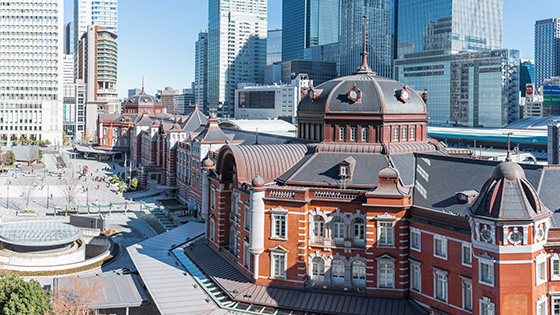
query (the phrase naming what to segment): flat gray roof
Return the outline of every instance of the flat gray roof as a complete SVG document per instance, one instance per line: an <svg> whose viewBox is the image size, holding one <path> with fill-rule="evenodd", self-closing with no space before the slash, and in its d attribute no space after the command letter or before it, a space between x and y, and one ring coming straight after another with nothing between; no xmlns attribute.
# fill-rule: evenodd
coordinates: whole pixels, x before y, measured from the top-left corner
<svg viewBox="0 0 560 315"><path fill-rule="evenodd" d="M99 276L81 277L77 278L84 287L88 287L98 279L100 279L103 283L102 290L98 293L99 299L93 302L92 308L97 309L124 308L129 307L138 307L142 304L143 299L131 275L116 275L114 276L109 276L97 277ZM55 298L58 293L58 290L63 287L72 287L71 277L63 277L61 278L55 278L53 281L54 292Z"/></svg>
<svg viewBox="0 0 560 315"><path fill-rule="evenodd" d="M215 311L221 311L218 307L198 285L196 281L189 275L176 258L171 254L170 249L183 243L204 233L205 225L202 223L190 222L179 227L134 245L128 247L127 250L151 296L162 315L182 314L208 314Z"/></svg>

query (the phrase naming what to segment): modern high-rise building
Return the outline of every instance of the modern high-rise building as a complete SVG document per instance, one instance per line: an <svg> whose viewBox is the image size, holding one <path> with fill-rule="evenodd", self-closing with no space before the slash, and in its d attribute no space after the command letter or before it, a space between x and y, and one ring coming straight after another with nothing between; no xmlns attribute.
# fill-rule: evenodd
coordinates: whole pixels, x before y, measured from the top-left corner
<svg viewBox="0 0 560 315"><path fill-rule="evenodd" d="M338 42L339 28L339 0L282 0L282 60L304 59L304 49L330 44Z"/></svg>
<svg viewBox="0 0 560 315"><path fill-rule="evenodd" d="M85 112L86 90L85 84L81 83L64 84L63 106L62 115L63 129L68 139L72 141L79 140L83 140L85 125Z"/></svg>
<svg viewBox="0 0 560 315"><path fill-rule="evenodd" d="M97 0L74 0L74 11L73 22L74 30L73 34L74 46L74 51L76 52L78 48L78 44L83 35L88 29L90 25L103 27L116 34L117 33L118 19L118 0L105 0L101 1ZM78 60L75 60L75 64L77 64ZM75 76L77 72L76 68L75 72Z"/></svg>
<svg viewBox="0 0 560 315"><path fill-rule="evenodd" d="M502 49L503 0L487 0L483 1L475 0L399 0L398 5L397 38L397 51L399 59L405 58L407 54L417 53L438 54L449 54L470 51L478 51L498 49Z"/></svg>
<svg viewBox="0 0 560 315"><path fill-rule="evenodd" d="M368 59L368 63L372 69L379 75L392 78L393 68L393 63L395 55L395 46L394 41L396 37L395 24L397 20L395 16L395 0L341 0L341 9L340 60L340 75L344 76L352 74L361 63L361 58L360 53L363 49L363 33L364 21L363 17L367 16L366 26Z"/></svg>
<svg viewBox="0 0 560 315"><path fill-rule="evenodd" d="M423 56L395 60L395 71L396 79L417 91L428 90L428 100L426 105L431 124L448 124L472 127L500 127L519 119L519 66L520 62L518 50L503 49L497 50L433 56Z"/></svg>
<svg viewBox="0 0 560 315"><path fill-rule="evenodd" d="M87 87L86 104L85 139L89 140L96 135L97 115L101 113L111 113L120 112L120 103L118 99L117 86L117 34L100 26L94 26L90 25L86 33L81 37L76 55L75 56L77 72L76 83L85 83Z"/></svg>
<svg viewBox="0 0 560 315"><path fill-rule="evenodd" d="M198 39L195 44L195 74L194 91L196 103L199 108L206 114L209 114L208 107L208 34L206 31L198 33Z"/></svg>
<svg viewBox="0 0 560 315"><path fill-rule="evenodd" d="M526 88L527 84L534 83L535 83L535 64L533 60L522 60L520 66L520 86L521 96L524 97L526 96Z"/></svg>
<svg viewBox="0 0 560 315"><path fill-rule="evenodd" d="M64 0L28 0L24 1L0 1L0 70L0 128L0 144L6 145L21 137L33 140L49 140L52 144L62 143L62 126L63 64L63 36L64 32L63 13Z"/></svg>
<svg viewBox="0 0 560 315"><path fill-rule="evenodd" d="M165 87L164 90L159 90L156 96L160 100L163 107L164 112L171 114L174 113L174 97L176 94L180 94L180 90L176 90L171 87Z"/></svg>
<svg viewBox="0 0 560 315"><path fill-rule="evenodd" d="M128 89L128 98L132 98L130 97L140 94L142 90L141 88L131 88L133 89Z"/></svg>
<svg viewBox="0 0 560 315"><path fill-rule="evenodd" d="M74 82L74 60L73 55L68 54L64 54L63 57L63 83L64 85L69 84L73 84Z"/></svg>
<svg viewBox="0 0 560 315"><path fill-rule="evenodd" d="M264 68L266 64L267 9L267 0L209 0L208 36L209 40L208 47L208 88L209 110L213 111L217 110L224 115L233 115L235 92L238 83L250 82L255 83L262 83L264 79Z"/></svg>
<svg viewBox="0 0 560 315"><path fill-rule="evenodd" d="M65 24L64 29L64 53L69 55L73 55L74 51L74 27L73 22L70 22Z"/></svg>
<svg viewBox="0 0 560 315"><path fill-rule="evenodd" d="M538 88L543 82L543 81L551 77L560 76L560 19L554 18L536 21L535 26L534 52L535 62L535 83Z"/></svg>
<svg viewBox="0 0 560 315"><path fill-rule="evenodd" d="M193 88L186 88L181 91L173 96L173 114L182 115L188 112L189 108L196 105L196 102Z"/></svg>
<svg viewBox="0 0 560 315"><path fill-rule="evenodd" d="M274 30L268 30L267 41L267 66L276 62L282 61L282 29L276 29Z"/></svg>

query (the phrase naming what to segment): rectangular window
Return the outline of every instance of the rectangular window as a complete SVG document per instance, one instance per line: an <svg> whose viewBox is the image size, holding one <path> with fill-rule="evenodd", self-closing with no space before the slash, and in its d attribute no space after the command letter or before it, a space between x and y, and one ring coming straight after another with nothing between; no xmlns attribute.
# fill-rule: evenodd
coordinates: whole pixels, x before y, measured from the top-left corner
<svg viewBox="0 0 560 315"><path fill-rule="evenodd" d="M244 243L243 248L243 266L248 269L249 269L250 263L250 254L249 247L247 243Z"/></svg>
<svg viewBox="0 0 560 315"><path fill-rule="evenodd" d="M380 261L379 264L379 287L384 288L393 288L394 278L394 266L393 262L384 261Z"/></svg>
<svg viewBox="0 0 560 315"><path fill-rule="evenodd" d="M392 246L394 245L393 228L393 222L386 222L378 221L378 233L379 237L378 241L380 246Z"/></svg>
<svg viewBox="0 0 560 315"><path fill-rule="evenodd" d="M357 129L356 127L352 127L351 130L351 136L350 140L353 141L357 141Z"/></svg>
<svg viewBox="0 0 560 315"><path fill-rule="evenodd" d="M480 315L495 315L495 304L489 301L491 300L485 297L484 298L480 300Z"/></svg>
<svg viewBox="0 0 560 315"><path fill-rule="evenodd" d="M536 279L537 285L539 285L545 282L546 282L547 278L546 269L546 260L542 259L541 260L537 260L536 267Z"/></svg>
<svg viewBox="0 0 560 315"><path fill-rule="evenodd" d="M560 280L560 256L556 255L553 255L551 258L551 280Z"/></svg>
<svg viewBox="0 0 560 315"><path fill-rule="evenodd" d="M434 270L434 286L435 288L434 293L434 297L440 300L447 302L448 290L448 285L447 272L442 271L438 270Z"/></svg>
<svg viewBox="0 0 560 315"><path fill-rule="evenodd" d="M560 297L552 297L551 302L552 300L552 305L551 312L552 310L552 315L560 315Z"/></svg>
<svg viewBox="0 0 560 315"><path fill-rule="evenodd" d="M339 132L339 140L344 141L346 140L346 128L344 127L340 127Z"/></svg>
<svg viewBox="0 0 560 315"><path fill-rule="evenodd" d="M479 260L479 282L488 285L493 286L494 284L493 263L489 261L483 261Z"/></svg>
<svg viewBox="0 0 560 315"><path fill-rule="evenodd" d="M410 246L412 250L421 251L421 231L417 229L411 228Z"/></svg>
<svg viewBox="0 0 560 315"><path fill-rule="evenodd" d="M470 243L462 243L462 264L464 265L471 266L472 264L472 256L471 247Z"/></svg>
<svg viewBox="0 0 560 315"><path fill-rule="evenodd" d="M244 210L244 226L245 230L250 231L251 217L251 212L249 207L245 207Z"/></svg>
<svg viewBox="0 0 560 315"><path fill-rule="evenodd" d="M216 209L216 192L214 188L212 188L210 192L210 205L211 209Z"/></svg>
<svg viewBox="0 0 560 315"><path fill-rule="evenodd" d="M285 278L286 264L286 255L284 254L273 253L272 256L272 276L276 278Z"/></svg>
<svg viewBox="0 0 560 315"><path fill-rule="evenodd" d="M463 304L463 308L467 310L472 310L472 281L469 279L463 279L462 284L462 292Z"/></svg>
<svg viewBox="0 0 560 315"><path fill-rule="evenodd" d="M411 265L411 289L418 292L421 292L421 267L420 263L415 262L411 262L410 267Z"/></svg>
<svg viewBox="0 0 560 315"><path fill-rule="evenodd" d="M407 139L407 127L402 127L402 129L401 136L402 134L401 140L406 141Z"/></svg>
<svg viewBox="0 0 560 315"><path fill-rule="evenodd" d="M286 238L286 214L272 214L272 235L273 237L282 238Z"/></svg>
<svg viewBox="0 0 560 315"><path fill-rule="evenodd" d="M547 315L547 299L545 296L541 296L537 302L537 307L536 312L537 310L537 315Z"/></svg>
<svg viewBox="0 0 560 315"><path fill-rule="evenodd" d="M410 140L415 140L415 127L410 127Z"/></svg>
<svg viewBox="0 0 560 315"><path fill-rule="evenodd" d="M399 139L399 129L398 127L394 127L393 132L393 139L394 141L398 141Z"/></svg>
<svg viewBox="0 0 560 315"><path fill-rule="evenodd" d="M445 236L439 235L434 235L434 256L444 259L447 259L447 239Z"/></svg>
<svg viewBox="0 0 560 315"><path fill-rule="evenodd" d="M209 239L212 241L214 241L214 237L215 233L214 229L215 227L215 222L213 218L210 218L209 225Z"/></svg>
<svg viewBox="0 0 560 315"><path fill-rule="evenodd" d="M361 133L363 134L361 135L362 141L367 142L369 137L369 133L368 133L369 131L367 127L363 127Z"/></svg>

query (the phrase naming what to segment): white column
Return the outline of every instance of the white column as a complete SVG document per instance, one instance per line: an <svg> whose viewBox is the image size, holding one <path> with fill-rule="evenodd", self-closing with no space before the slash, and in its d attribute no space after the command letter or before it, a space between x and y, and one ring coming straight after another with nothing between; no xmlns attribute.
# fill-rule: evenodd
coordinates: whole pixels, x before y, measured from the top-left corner
<svg viewBox="0 0 560 315"><path fill-rule="evenodd" d="M261 185L253 185L251 192L251 231L249 241L249 250L254 256L254 280L258 279L259 273L258 265L259 261L258 257L264 250L264 236L265 214L264 215L265 207L264 201L263 199L265 195L265 188ZM254 179L252 183L256 183Z"/></svg>

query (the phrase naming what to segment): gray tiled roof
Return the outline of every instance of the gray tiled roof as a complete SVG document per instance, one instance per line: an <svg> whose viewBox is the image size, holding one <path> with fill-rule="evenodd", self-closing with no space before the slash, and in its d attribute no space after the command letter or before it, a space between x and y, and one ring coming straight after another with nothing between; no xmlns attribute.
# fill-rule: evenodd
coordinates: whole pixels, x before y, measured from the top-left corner
<svg viewBox="0 0 560 315"><path fill-rule="evenodd" d="M336 314L407 315L426 314L428 313L411 300L391 298L384 298L368 297L363 294L340 291L309 289L298 289L275 286L266 286L252 283L246 277L219 254L202 242L187 247L186 253L212 280L216 282L236 301L240 302L306 312L328 314Z"/></svg>

